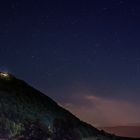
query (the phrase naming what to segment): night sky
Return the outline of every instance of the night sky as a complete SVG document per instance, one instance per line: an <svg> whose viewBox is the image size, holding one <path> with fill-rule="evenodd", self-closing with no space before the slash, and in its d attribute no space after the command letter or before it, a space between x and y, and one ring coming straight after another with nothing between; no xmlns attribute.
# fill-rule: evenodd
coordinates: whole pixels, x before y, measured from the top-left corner
<svg viewBox="0 0 140 140"><path fill-rule="evenodd" d="M140 123L140 50L140 0L0 0L0 71L4 71L9 72L24 80L36 88L40 90L79 117L79 118L96 126L117 125L124 125Z"/></svg>

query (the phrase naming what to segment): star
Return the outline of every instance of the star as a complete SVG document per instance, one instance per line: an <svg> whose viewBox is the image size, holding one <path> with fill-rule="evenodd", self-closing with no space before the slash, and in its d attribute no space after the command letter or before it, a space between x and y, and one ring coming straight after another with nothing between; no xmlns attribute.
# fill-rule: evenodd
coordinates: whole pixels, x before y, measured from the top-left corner
<svg viewBox="0 0 140 140"><path fill-rule="evenodd" d="M33 55L30 57L33 59L36 57Z"/></svg>
<svg viewBox="0 0 140 140"><path fill-rule="evenodd" d="M124 4L124 1L122 0L120 0L119 4L120 2L120 4Z"/></svg>
<svg viewBox="0 0 140 140"><path fill-rule="evenodd" d="M104 7L103 10L106 11L109 9L106 7Z"/></svg>

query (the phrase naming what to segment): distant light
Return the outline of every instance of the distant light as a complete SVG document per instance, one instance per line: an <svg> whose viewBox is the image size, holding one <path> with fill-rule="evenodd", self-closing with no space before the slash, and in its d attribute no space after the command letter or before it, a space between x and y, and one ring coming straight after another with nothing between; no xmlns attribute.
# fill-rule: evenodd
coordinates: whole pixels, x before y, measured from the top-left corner
<svg viewBox="0 0 140 140"><path fill-rule="evenodd" d="M6 77L4 78L9 77L9 74L7 73L0 73L1 78L2 77Z"/></svg>

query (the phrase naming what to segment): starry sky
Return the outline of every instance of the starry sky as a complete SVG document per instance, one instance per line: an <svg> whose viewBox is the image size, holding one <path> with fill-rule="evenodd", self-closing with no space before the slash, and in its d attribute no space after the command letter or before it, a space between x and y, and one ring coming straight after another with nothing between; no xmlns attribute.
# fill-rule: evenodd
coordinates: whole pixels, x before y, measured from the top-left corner
<svg viewBox="0 0 140 140"><path fill-rule="evenodd" d="M55 100L62 106L66 108L81 119L96 126L126 125L131 124L136 124L140 123L140 102L139 104L140 96L140 0L4 0L0 2L0 71L7 71L24 80L47 95Z"/></svg>

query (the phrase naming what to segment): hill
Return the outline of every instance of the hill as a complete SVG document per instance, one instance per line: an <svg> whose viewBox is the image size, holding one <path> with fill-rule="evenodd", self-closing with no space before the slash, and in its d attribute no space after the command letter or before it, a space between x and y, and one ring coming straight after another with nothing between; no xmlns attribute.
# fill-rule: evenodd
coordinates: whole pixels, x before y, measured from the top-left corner
<svg viewBox="0 0 140 140"><path fill-rule="evenodd" d="M121 136L127 136L136 138L140 137L140 126L117 126L115 127L105 127L101 129L103 129L109 133L111 133Z"/></svg>
<svg viewBox="0 0 140 140"><path fill-rule="evenodd" d="M80 120L68 111L61 107L55 102L50 98L44 94L30 86L25 82L16 78L12 74L4 73L0 72L0 139L5 140L45 140L49 139L54 140L79 140L86 139L84 140L92 139L105 140L124 139L128 140L129 138L118 137L107 133L103 131L100 131L92 126Z"/></svg>

